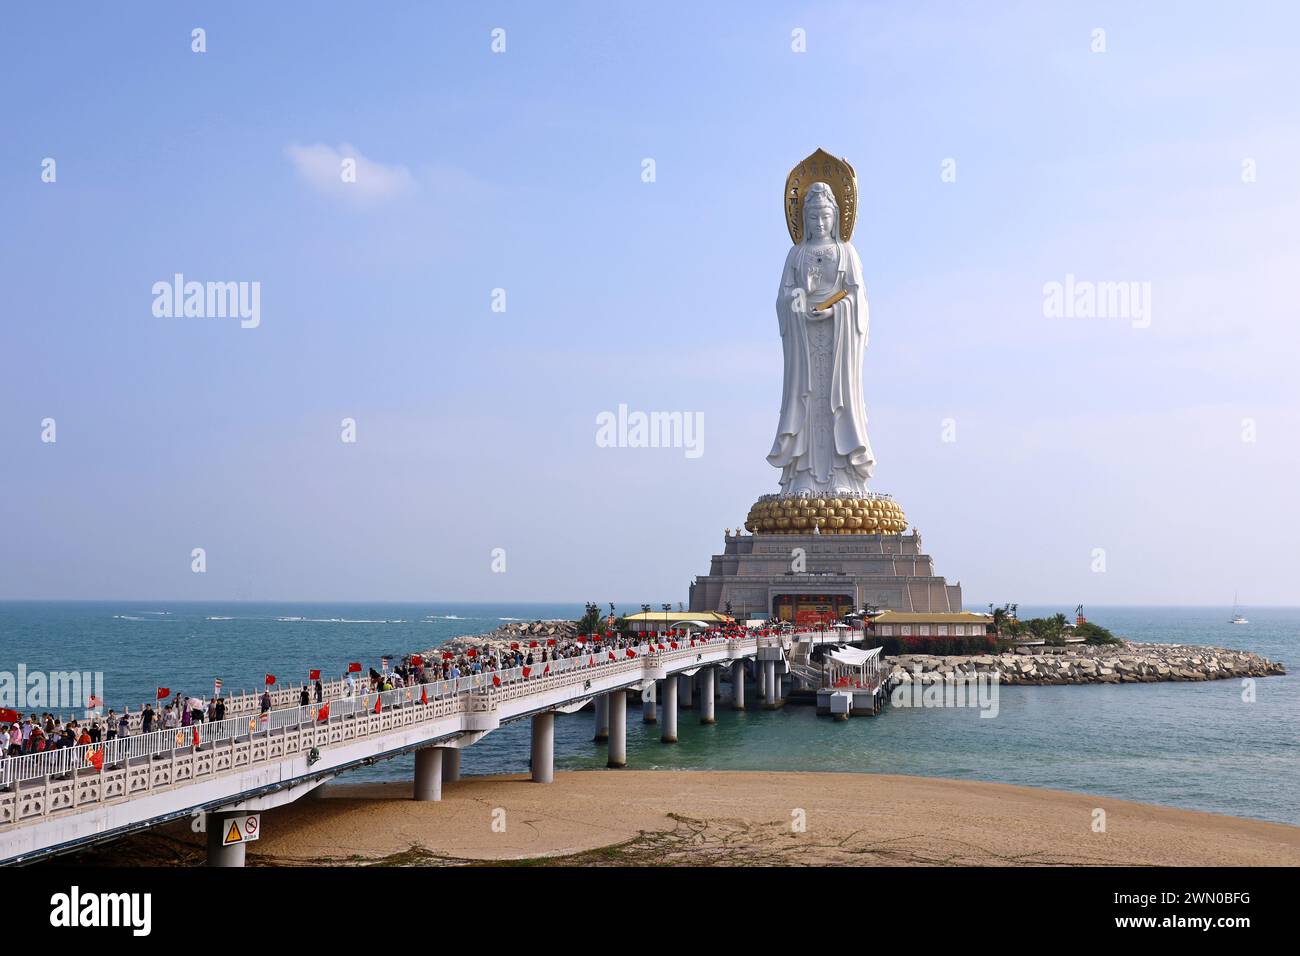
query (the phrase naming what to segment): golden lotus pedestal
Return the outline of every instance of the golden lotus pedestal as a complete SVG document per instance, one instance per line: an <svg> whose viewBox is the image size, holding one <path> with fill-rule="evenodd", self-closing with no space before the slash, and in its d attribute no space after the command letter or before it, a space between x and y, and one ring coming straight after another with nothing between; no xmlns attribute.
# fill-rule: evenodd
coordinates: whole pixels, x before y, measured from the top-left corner
<svg viewBox="0 0 1300 956"><path fill-rule="evenodd" d="M902 508L891 498L884 496L852 497L821 496L811 497L789 497L770 495L759 499L751 508L744 526L751 534L799 535L812 533L831 535L899 535L907 529L907 520Z"/></svg>

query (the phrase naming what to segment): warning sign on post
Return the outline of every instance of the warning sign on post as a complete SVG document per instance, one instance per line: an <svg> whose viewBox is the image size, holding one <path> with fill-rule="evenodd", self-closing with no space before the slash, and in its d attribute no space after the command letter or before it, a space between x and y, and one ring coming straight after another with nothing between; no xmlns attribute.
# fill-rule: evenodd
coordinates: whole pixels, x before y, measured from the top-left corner
<svg viewBox="0 0 1300 956"><path fill-rule="evenodd" d="M223 845L228 846L233 844L257 841L260 837L260 814L250 814L227 818L224 825Z"/></svg>

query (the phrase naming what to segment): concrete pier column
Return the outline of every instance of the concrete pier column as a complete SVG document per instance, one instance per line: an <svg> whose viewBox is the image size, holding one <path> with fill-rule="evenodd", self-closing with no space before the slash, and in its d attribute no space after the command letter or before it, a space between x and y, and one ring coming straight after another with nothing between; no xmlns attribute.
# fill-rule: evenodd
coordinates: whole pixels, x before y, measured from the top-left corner
<svg viewBox="0 0 1300 956"><path fill-rule="evenodd" d="M418 801L437 801L441 799L443 748L433 747L424 747L415 751L414 799Z"/></svg>
<svg viewBox="0 0 1300 956"><path fill-rule="evenodd" d="M717 668L705 668L700 671L698 675L700 679L700 722L707 725L715 723L715 683L714 672Z"/></svg>
<svg viewBox="0 0 1300 956"><path fill-rule="evenodd" d="M733 689L733 709L743 711L745 707L745 689L746 669L744 660L736 660L733 665L732 673Z"/></svg>
<svg viewBox="0 0 1300 956"><path fill-rule="evenodd" d="M531 778L533 782L544 783L552 783L554 778L554 729L555 715L553 710L533 715L531 722Z"/></svg>
<svg viewBox="0 0 1300 956"><path fill-rule="evenodd" d="M764 696L766 709L776 709L779 705L779 689L774 660L763 661L764 669Z"/></svg>
<svg viewBox="0 0 1300 956"><path fill-rule="evenodd" d="M753 664L756 687L756 691L760 699L765 698L766 692L765 676L766 672L763 662L756 659Z"/></svg>
<svg viewBox="0 0 1300 956"><path fill-rule="evenodd" d="M608 757L607 766L611 768L620 768L626 766L626 691L619 689L608 694Z"/></svg>
<svg viewBox="0 0 1300 956"><path fill-rule="evenodd" d="M213 813L206 814L205 822L208 854L207 863L208 867L243 867L245 863L245 849L246 845L243 841L227 846L223 845L224 836L232 817L242 815L238 813Z"/></svg>
<svg viewBox="0 0 1300 956"><path fill-rule="evenodd" d="M716 666L711 669L713 675L715 704L722 699L722 674L723 668L720 666Z"/></svg>
<svg viewBox="0 0 1300 956"><path fill-rule="evenodd" d="M605 742L609 736L609 710L610 694L601 694L594 699L595 725L595 732L593 742Z"/></svg>
<svg viewBox="0 0 1300 956"><path fill-rule="evenodd" d="M656 706L656 683L652 681L644 693L643 706L643 722L649 724L653 724L657 722Z"/></svg>
<svg viewBox="0 0 1300 956"><path fill-rule="evenodd" d="M459 748L443 748L442 775L443 782L456 782L460 780L460 762L461 752Z"/></svg>
<svg viewBox="0 0 1300 956"><path fill-rule="evenodd" d="M693 706L694 696L693 692L694 686L694 676L680 675L678 679L680 683L680 693L679 702L682 707L689 708Z"/></svg>
<svg viewBox="0 0 1300 956"><path fill-rule="evenodd" d="M674 743L678 742L677 729L678 707L678 681L676 677L670 676L664 682L664 690L662 704L663 726L661 740L665 743Z"/></svg>

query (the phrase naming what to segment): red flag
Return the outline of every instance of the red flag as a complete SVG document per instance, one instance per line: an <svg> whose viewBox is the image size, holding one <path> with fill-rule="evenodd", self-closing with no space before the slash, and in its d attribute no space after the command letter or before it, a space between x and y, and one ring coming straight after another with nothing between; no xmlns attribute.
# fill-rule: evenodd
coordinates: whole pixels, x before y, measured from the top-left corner
<svg viewBox="0 0 1300 956"><path fill-rule="evenodd" d="M322 705L317 714L317 719L320 721L324 721L328 720L329 714L329 704L328 701Z"/></svg>
<svg viewBox="0 0 1300 956"><path fill-rule="evenodd" d="M530 648L534 648L538 646L537 642L536 641L532 641L528 644Z"/></svg>
<svg viewBox="0 0 1300 956"><path fill-rule="evenodd" d="M588 667L594 666L594 655L590 655L589 658L588 663Z"/></svg>
<svg viewBox="0 0 1300 956"><path fill-rule="evenodd" d="M493 687L497 687L501 686L501 681L499 676L493 673L492 678Z"/></svg>
<svg viewBox="0 0 1300 956"><path fill-rule="evenodd" d="M522 675L524 678L528 678L531 672L531 668L525 665L522 669Z"/></svg>
<svg viewBox="0 0 1300 956"><path fill-rule="evenodd" d="M544 677L549 675L550 671L550 667L548 662L545 667L542 676Z"/></svg>
<svg viewBox="0 0 1300 956"><path fill-rule="evenodd" d="M350 662L347 669L349 673L360 673L362 670L362 666L360 662Z"/></svg>
<svg viewBox="0 0 1300 956"><path fill-rule="evenodd" d="M265 675L265 685L270 686L275 685L276 681L275 675L269 673Z"/></svg>
<svg viewBox="0 0 1300 956"><path fill-rule="evenodd" d="M382 707L382 695L377 695L373 713L377 715L381 713Z"/></svg>
<svg viewBox="0 0 1300 956"><path fill-rule="evenodd" d="M511 642L510 647L511 650L519 650L519 642Z"/></svg>
<svg viewBox="0 0 1300 956"><path fill-rule="evenodd" d="M675 641L671 641L670 644L671 649L675 650L678 649L678 643Z"/></svg>
<svg viewBox="0 0 1300 956"><path fill-rule="evenodd" d="M170 696L170 690L166 687L158 687L156 697L157 700L163 700Z"/></svg>
<svg viewBox="0 0 1300 956"><path fill-rule="evenodd" d="M4 708L0 710L0 722L13 723L20 721L20 714L14 709Z"/></svg>
<svg viewBox="0 0 1300 956"><path fill-rule="evenodd" d="M555 639L547 639L547 646L556 646L557 643Z"/></svg>
<svg viewBox="0 0 1300 956"><path fill-rule="evenodd" d="M616 656L612 651L608 651L608 658L611 662L616 660Z"/></svg>
<svg viewBox="0 0 1300 956"><path fill-rule="evenodd" d="M466 652L467 656L472 658L477 656L477 648L469 648Z"/></svg>
<svg viewBox="0 0 1300 956"><path fill-rule="evenodd" d="M196 725L193 729L193 748L198 749L200 745L200 737L199 732Z"/></svg>
<svg viewBox="0 0 1300 956"><path fill-rule="evenodd" d="M634 650L629 647L626 651L626 656L629 658L633 658L637 656Z"/></svg>
<svg viewBox="0 0 1300 956"><path fill-rule="evenodd" d="M454 660L454 655L449 652L442 652L442 660Z"/></svg>
<svg viewBox="0 0 1300 956"><path fill-rule="evenodd" d="M419 666L423 664L423 660L422 655L416 654L411 656L411 662L412 666Z"/></svg>
<svg viewBox="0 0 1300 956"><path fill-rule="evenodd" d="M313 669L309 671L309 680L319 680L321 676L321 672L320 669Z"/></svg>
<svg viewBox="0 0 1300 956"><path fill-rule="evenodd" d="M423 706L428 704L427 690L422 684L421 703Z"/></svg>
<svg viewBox="0 0 1300 956"><path fill-rule="evenodd" d="M87 753L87 762L93 765L96 771L102 771L103 765L103 748L98 748Z"/></svg>

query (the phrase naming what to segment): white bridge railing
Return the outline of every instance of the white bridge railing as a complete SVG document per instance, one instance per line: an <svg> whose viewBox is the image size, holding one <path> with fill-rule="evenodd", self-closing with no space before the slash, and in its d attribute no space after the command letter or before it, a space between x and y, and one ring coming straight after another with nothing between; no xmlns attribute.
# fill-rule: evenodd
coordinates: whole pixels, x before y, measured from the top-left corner
<svg viewBox="0 0 1300 956"><path fill-rule="evenodd" d="M35 813L25 813L20 805L24 782L43 781L48 792L51 780L92 778L125 770L133 759L206 755L220 743L251 744L292 733L300 737L306 727L315 741L324 730L323 742L355 738L359 733L333 734L337 724L364 721L368 733L384 732L386 722L369 720L374 716L414 711L420 722L457 714L494 711L499 702L586 681L591 674L638 670L648 661L671 663L729 644L741 652L757 648L757 637L717 637L679 638L676 650L666 641L662 652L656 644L641 644L631 649L594 647L579 655L506 670L490 671L386 691L334 697L320 704L274 710L262 715L242 715L215 722L207 722L33 754L0 759L0 787L11 791L0 795L0 826L50 811L49 799L30 801ZM73 798L73 806L124 795L113 787L101 786L89 801L85 794ZM91 755L103 756L99 769L94 771ZM264 747L264 754L276 754L276 747ZM329 707L325 720L320 720L320 710ZM212 770L223 769L215 762Z"/></svg>

